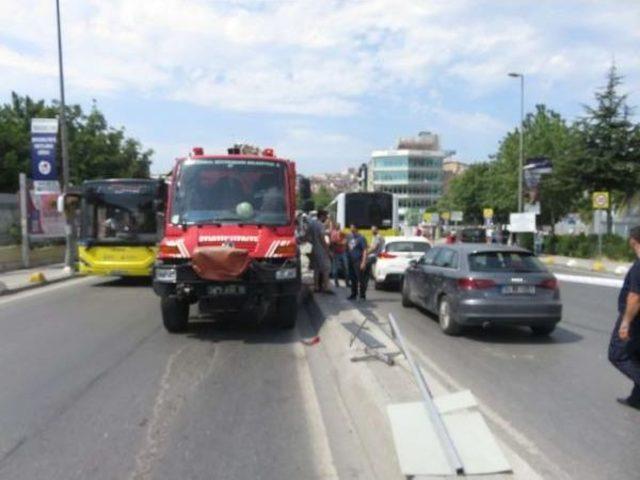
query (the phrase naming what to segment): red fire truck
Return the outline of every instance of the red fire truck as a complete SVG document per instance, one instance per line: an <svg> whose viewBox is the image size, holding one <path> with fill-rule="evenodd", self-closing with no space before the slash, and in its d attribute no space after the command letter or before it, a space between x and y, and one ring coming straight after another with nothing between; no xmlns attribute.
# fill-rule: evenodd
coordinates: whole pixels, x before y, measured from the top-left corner
<svg viewBox="0 0 640 480"><path fill-rule="evenodd" d="M171 177L168 193L164 236L160 244L153 274L153 290L160 296L163 322L168 332L180 332L187 328L190 304L197 303L201 313L246 311L254 318L271 321L282 328L294 328L297 312L297 298L301 281L299 254L295 238L295 163L276 157L272 149L262 150L242 144L228 149L228 155L205 154L203 148L195 147L188 157L177 159Z"/></svg>

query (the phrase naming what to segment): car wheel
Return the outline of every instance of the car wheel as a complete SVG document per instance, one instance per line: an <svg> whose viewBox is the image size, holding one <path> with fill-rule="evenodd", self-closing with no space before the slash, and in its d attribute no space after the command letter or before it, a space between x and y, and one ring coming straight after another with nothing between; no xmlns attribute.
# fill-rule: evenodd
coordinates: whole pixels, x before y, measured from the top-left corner
<svg viewBox="0 0 640 480"><path fill-rule="evenodd" d="M551 324L549 325L540 325L532 326L530 327L534 335L541 336L546 336L551 334L555 329L556 325L555 324Z"/></svg>
<svg viewBox="0 0 640 480"><path fill-rule="evenodd" d="M166 330L171 333L178 333L186 331L189 318L189 303L184 300L180 300L174 296L169 296L161 298L161 308L163 323Z"/></svg>
<svg viewBox="0 0 640 480"><path fill-rule="evenodd" d="M408 308L414 307L413 306L413 302L410 300L409 295L408 288L406 280L402 282L402 300L401 302L403 307Z"/></svg>
<svg viewBox="0 0 640 480"><path fill-rule="evenodd" d="M460 334L463 328L457 323L451 310L450 302L446 296L443 296L440 300L438 307L438 318L441 329L445 334L454 336Z"/></svg>
<svg viewBox="0 0 640 480"><path fill-rule="evenodd" d="M377 290L381 290L383 289L383 285L382 282L375 281L374 284L374 289Z"/></svg>

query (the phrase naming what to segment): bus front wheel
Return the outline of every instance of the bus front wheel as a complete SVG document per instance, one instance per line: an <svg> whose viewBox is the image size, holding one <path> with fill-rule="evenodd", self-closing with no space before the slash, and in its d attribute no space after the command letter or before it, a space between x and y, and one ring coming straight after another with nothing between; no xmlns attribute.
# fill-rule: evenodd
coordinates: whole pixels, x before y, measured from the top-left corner
<svg viewBox="0 0 640 480"><path fill-rule="evenodd" d="M187 328L189 316L189 304L186 300L181 300L174 296L168 296L161 299L161 305L163 324L167 331L171 333L177 333L184 332Z"/></svg>

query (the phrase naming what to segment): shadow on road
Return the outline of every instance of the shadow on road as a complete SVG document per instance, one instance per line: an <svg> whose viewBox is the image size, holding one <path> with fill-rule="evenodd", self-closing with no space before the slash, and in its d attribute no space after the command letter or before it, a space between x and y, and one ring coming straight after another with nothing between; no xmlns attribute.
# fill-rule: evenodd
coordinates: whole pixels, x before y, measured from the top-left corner
<svg viewBox="0 0 640 480"><path fill-rule="evenodd" d="M250 344L280 344L293 343L299 340L295 330L286 330L266 322L258 322L250 315L238 313L219 315L200 315L191 317L186 334L188 337L204 341L217 342L238 340Z"/></svg>
<svg viewBox="0 0 640 480"><path fill-rule="evenodd" d="M549 336L540 336L533 334L528 327L508 326L493 326L485 329L481 327L467 327L463 333L464 337L474 341L499 344L545 344L543 345L575 343L582 340L583 336L577 334L566 329L559 325Z"/></svg>
<svg viewBox="0 0 640 480"><path fill-rule="evenodd" d="M104 282L99 283L91 285L93 287L146 287L151 288L151 277L124 277L112 278L106 277Z"/></svg>

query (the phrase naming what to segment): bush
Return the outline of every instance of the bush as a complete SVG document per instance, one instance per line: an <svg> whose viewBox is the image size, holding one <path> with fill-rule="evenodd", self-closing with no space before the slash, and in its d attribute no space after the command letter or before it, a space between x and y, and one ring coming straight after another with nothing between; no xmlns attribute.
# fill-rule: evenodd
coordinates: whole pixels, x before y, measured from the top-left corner
<svg viewBox="0 0 640 480"><path fill-rule="evenodd" d="M551 235L546 237L543 246L543 253L572 257L583 258L593 258L598 256L598 235L590 235L580 234L578 235ZM611 234L609 235L603 235L602 244L602 252L603 256L612 260L623 261L630 261L634 259L634 254L628 246L626 238Z"/></svg>

